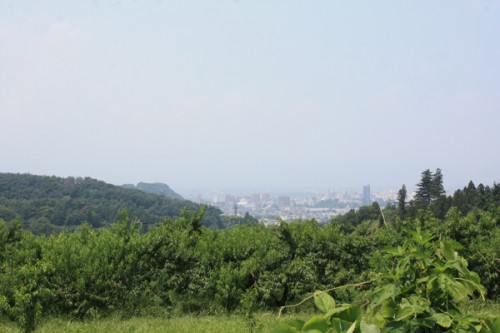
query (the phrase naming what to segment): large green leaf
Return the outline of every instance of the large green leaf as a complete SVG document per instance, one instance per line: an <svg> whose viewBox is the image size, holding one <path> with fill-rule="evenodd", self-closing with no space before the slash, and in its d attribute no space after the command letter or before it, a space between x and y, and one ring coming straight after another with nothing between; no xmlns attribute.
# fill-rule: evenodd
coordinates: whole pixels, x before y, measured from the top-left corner
<svg viewBox="0 0 500 333"><path fill-rule="evenodd" d="M354 322L349 328L346 332L347 333L353 333L355 330L357 326L357 322Z"/></svg>
<svg viewBox="0 0 500 333"><path fill-rule="evenodd" d="M321 291L316 291L314 294L314 302L318 309L323 312L326 313L336 307L336 303L334 299L328 293Z"/></svg>
<svg viewBox="0 0 500 333"><path fill-rule="evenodd" d="M417 314L412 307L406 307L398 311L397 315L394 320L397 321L404 321L411 317L415 316Z"/></svg>
<svg viewBox="0 0 500 333"><path fill-rule="evenodd" d="M391 299L388 299L383 302L381 307L380 308L380 312L383 317L388 319L389 318L394 318L396 311L397 304Z"/></svg>
<svg viewBox="0 0 500 333"><path fill-rule="evenodd" d="M334 308L328 311L324 316L324 318L328 320L329 318L334 317L338 317L338 315L337 314L351 307L351 305L349 304L342 304L341 306Z"/></svg>
<svg viewBox="0 0 500 333"><path fill-rule="evenodd" d="M392 322L391 322L381 330L381 333L408 333L410 332L409 327L405 322L398 322L394 321Z"/></svg>
<svg viewBox="0 0 500 333"><path fill-rule="evenodd" d="M441 241L438 253L442 255L445 259L449 261L454 260L456 259L458 255L455 249L454 243L453 243L449 241Z"/></svg>
<svg viewBox="0 0 500 333"><path fill-rule="evenodd" d="M369 324L367 323L363 320L361 320L360 325L360 329L361 333L380 333L380 329L377 325L373 324Z"/></svg>
<svg viewBox="0 0 500 333"><path fill-rule="evenodd" d="M415 317L420 314L424 313L428 308L429 304L427 300L417 295L410 295L409 297L402 300L400 304L401 310L398 311L394 320L397 321L405 321L411 317Z"/></svg>
<svg viewBox="0 0 500 333"><path fill-rule="evenodd" d="M332 318L330 322L331 324L331 329L333 333L341 333L343 332L342 325L342 321L338 318Z"/></svg>
<svg viewBox="0 0 500 333"><path fill-rule="evenodd" d="M313 316L312 318L307 321L304 325L302 329L303 331L308 332L314 330L316 330L322 332L326 332L328 329L328 323L326 319L325 319L321 316Z"/></svg>
<svg viewBox="0 0 500 333"><path fill-rule="evenodd" d="M407 257L404 257L399 260L395 270L396 275L397 279L399 279L407 275L409 270L413 268L409 256L405 256Z"/></svg>
<svg viewBox="0 0 500 333"><path fill-rule="evenodd" d="M438 282L441 289L450 295L454 300L458 302L466 298L473 293L473 289L472 289L467 285L461 282L454 279L448 274L440 274L438 278Z"/></svg>
<svg viewBox="0 0 500 333"><path fill-rule="evenodd" d="M399 246L395 248L385 248L385 251L389 254L393 256L403 256L405 253L405 248Z"/></svg>
<svg viewBox="0 0 500 333"><path fill-rule="evenodd" d="M352 322L356 322L361 316L361 309L357 306L355 305L351 305L344 310L336 314L336 318L337 317L345 321L352 323Z"/></svg>
<svg viewBox="0 0 500 333"><path fill-rule="evenodd" d="M386 284L375 290L372 294L372 305L376 305L380 304L386 300L392 298L392 299L397 295L398 291L395 284L389 283L391 284Z"/></svg>
<svg viewBox="0 0 500 333"><path fill-rule="evenodd" d="M271 333L294 333L301 332L297 330L292 328L288 325L284 323L281 323L279 324L271 330Z"/></svg>
<svg viewBox="0 0 500 333"><path fill-rule="evenodd" d="M425 327L430 329L434 329L436 324L434 320L430 317L422 318L419 317L411 320L413 327L417 326L418 327L424 328Z"/></svg>
<svg viewBox="0 0 500 333"><path fill-rule="evenodd" d="M305 323L305 321L298 319L293 319L288 323L290 327L297 329L297 331L301 331Z"/></svg>
<svg viewBox="0 0 500 333"><path fill-rule="evenodd" d="M441 313L435 313L431 318L440 326L446 328L450 328L453 323L453 321L451 317L445 314Z"/></svg>

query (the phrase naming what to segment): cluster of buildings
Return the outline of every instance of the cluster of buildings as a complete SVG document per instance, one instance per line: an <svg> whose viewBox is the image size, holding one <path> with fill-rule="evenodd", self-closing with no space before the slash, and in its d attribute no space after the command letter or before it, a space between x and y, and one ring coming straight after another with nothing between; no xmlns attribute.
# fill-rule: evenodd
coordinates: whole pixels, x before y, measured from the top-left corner
<svg viewBox="0 0 500 333"><path fill-rule="evenodd" d="M267 225L276 223L280 220L288 221L314 219L321 223L327 223L333 216L345 213L352 209L356 209L364 205L369 205L376 201L383 207L389 203L395 202L397 191L387 190L372 192L369 185L365 185L361 192L343 191L339 192L323 191L307 191L284 195L280 194L263 193L243 194L237 195L219 192L199 194L189 199L199 203L209 204L219 208L227 215L237 215L242 216L248 213Z"/></svg>

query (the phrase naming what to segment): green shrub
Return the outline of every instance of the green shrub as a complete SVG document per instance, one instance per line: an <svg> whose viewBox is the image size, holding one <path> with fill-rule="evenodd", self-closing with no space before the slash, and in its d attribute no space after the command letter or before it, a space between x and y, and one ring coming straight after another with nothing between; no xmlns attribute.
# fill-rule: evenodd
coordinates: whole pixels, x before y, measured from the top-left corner
<svg viewBox="0 0 500 333"><path fill-rule="evenodd" d="M498 332L500 317L484 319L462 310L464 302L478 295L484 299L485 289L480 283L479 276L468 269L467 261L455 251L461 247L457 242L450 240L435 240L436 236L429 231L423 231L419 228L414 231L406 231L410 237L399 247L387 249L386 258L394 264L385 271L380 271L373 290L369 293L370 301L364 316L358 306L349 304L337 304L333 298L325 292L314 292L314 300L316 307L324 314L315 316L307 321L294 320L287 325L283 324L275 328L273 333L312 332L356 332L365 333L390 332L394 333L427 332Z"/></svg>

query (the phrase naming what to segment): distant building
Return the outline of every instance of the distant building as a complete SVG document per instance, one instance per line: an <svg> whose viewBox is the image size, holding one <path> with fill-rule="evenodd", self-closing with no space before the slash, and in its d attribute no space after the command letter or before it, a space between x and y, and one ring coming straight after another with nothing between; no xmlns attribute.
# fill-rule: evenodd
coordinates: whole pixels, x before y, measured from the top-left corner
<svg viewBox="0 0 500 333"><path fill-rule="evenodd" d="M262 193L261 196L261 202L263 202L263 203L271 201L271 197L269 193Z"/></svg>
<svg viewBox="0 0 500 333"><path fill-rule="evenodd" d="M255 204L260 204L261 202L260 195L258 194L252 194L250 200Z"/></svg>
<svg viewBox="0 0 500 333"><path fill-rule="evenodd" d="M370 185L366 185L364 186L363 187L362 200L362 204L365 205L370 205L371 203L371 196Z"/></svg>
<svg viewBox="0 0 500 333"><path fill-rule="evenodd" d="M291 201L289 196L281 196L279 197L278 198L278 204L284 206L290 206Z"/></svg>
<svg viewBox="0 0 500 333"><path fill-rule="evenodd" d="M201 195L197 195L195 199L195 202L199 204L203 202L202 197Z"/></svg>
<svg viewBox="0 0 500 333"><path fill-rule="evenodd" d="M223 202L225 202L225 196L220 194L214 194L212 197L212 202L215 204Z"/></svg>
<svg viewBox="0 0 500 333"><path fill-rule="evenodd" d="M236 200L234 196L232 195L226 194L225 197L225 203L228 204L232 204Z"/></svg>
<svg viewBox="0 0 500 333"><path fill-rule="evenodd" d="M236 202L237 201L234 201L233 206L233 212L236 217L238 214L238 206Z"/></svg>

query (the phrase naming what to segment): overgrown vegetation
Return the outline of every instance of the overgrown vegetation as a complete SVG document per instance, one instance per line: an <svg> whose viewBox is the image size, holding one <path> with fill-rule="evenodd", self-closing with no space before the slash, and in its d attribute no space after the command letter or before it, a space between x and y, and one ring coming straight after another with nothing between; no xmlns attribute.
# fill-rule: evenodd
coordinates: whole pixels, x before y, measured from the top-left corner
<svg viewBox="0 0 500 333"><path fill-rule="evenodd" d="M108 228L98 228L85 224L70 232L38 236L24 230L20 221L0 222L0 320L16 322L26 332L33 331L44 318L63 317L73 320L104 318L110 316L171 316L191 314L239 314L246 318L249 329L257 330L255 311L275 311L278 307L296 303L316 291L349 284L360 284L360 288L335 289L333 302L324 292L315 294L322 299L323 320L320 328L345 330L367 328L364 332L373 332L438 331L427 326L438 325L442 331L467 332L466 322L476 328L485 326L482 317L460 311L472 307L467 303L471 297L483 296L487 301L498 302L500 281L500 249L500 206L491 203L482 208L471 205L466 211L452 205L441 219L432 212L432 201L426 210L419 210L414 215L401 215L396 206L382 210L375 204L334 219L325 227L313 221L283 223L268 228L254 223L240 224L221 231L203 226L204 209L192 211L184 210L178 218L164 220L155 227L146 231L141 221L124 212L119 215L119 222ZM314 329L299 322L294 327L300 331ZM496 195L490 195L490 202L497 200ZM495 193L497 184L493 189L486 193Z"/></svg>
<svg viewBox="0 0 500 333"><path fill-rule="evenodd" d="M399 221L391 227L381 227L378 220L364 222L351 232L343 232L340 226L332 223L324 227L313 221L297 222L267 228L260 225L239 225L221 232L201 226L201 213L185 212L181 218L165 221L156 228L143 233L139 223L124 214L119 222L110 229L96 229L88 225L80 227L76 232L37 237L22 230L20 223L6 224L0 221L0 311L3 319L15 321L27 331L33 330L42 318L54 315L78 319L93 318L119 313L127 315L204 313L213 314L238 312L250 316L254 310L271 310L283 305L295 302L313 291L369 279L376 273L384 271L392 263L382 250L388 245L401 245L406 237L403 230L416 224L443 237L454 235L468 247L462 251L471 263L469 268L480 267L477 271L487 291L486 298L498 299L499 273L494 260L500 257L500 234L498 230L499 210L475 212L463 217L452 208L444 221L440 221L423 212L416 220ZM345 291L337 295L336 299L341 302L361 301L363 291Z"/></svg>
<svg viewBox="0 0 500 333"><path fill-rule="evenodd" d="M341 333L346 332L369 333L392 332L396 333L417 332L459 332L463 333L494 332L500 331L500 316L482 317L476 314L463 310L463 303L478 295L484 300L485 292L478 275L468 269L467 261L455 251L460 245L453 240L434 240L435 236L428 230L422 231L418 225L416 231L407 230L409 237L399 247L386 249L385 257L389 264L388 270L379 271L373 280L367 282L375 285L366 295L368 299L363 308L357 305L347 304L339 304L326 292L318 291L313 294L315 306L324 314L314 316L306 321L296 319L275 328L272 333L317 332L332 332Z"/></svg>

